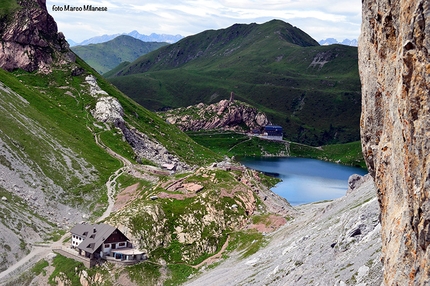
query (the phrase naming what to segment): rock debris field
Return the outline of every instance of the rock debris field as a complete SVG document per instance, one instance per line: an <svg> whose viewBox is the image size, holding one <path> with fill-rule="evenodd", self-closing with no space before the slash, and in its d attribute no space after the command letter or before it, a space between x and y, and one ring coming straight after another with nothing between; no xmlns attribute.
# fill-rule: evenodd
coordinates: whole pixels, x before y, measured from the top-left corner
<svg viewBox="0 0 430 286"><path fill-rule="evenodd" d="M203 285L358 285L380 285L382 281L382 265L380 261L381 247L379 215L379 207L372 178L367 175L363 177L354 174L356 180L350 180L352 187L348 190L347 195L334 201L309 204L296 207L299 213L295 218L277 231L267 236L269 244L250 257L241 258L241 253L234 253L215 268L201 270L186 285L192 286Z"/></svg>

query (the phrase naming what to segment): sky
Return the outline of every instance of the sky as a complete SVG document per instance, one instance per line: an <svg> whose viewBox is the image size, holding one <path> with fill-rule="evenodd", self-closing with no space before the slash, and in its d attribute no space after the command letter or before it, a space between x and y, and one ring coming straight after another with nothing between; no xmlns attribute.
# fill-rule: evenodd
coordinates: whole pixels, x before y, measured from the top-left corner
<svg viewBox="0 0 430 286"><path fill-rule="evenodd" d="M92 37L108 34L128 33L136 29L141 34L148 35L152 33L188 36L196 34L205 30L226 28L237 23L244 24L255 23L260 24L277 18L299 28L318 41L327 38L334 38L340 41L347 39L357 39L360 33L361 17L361 0L355 0L160 0L156 1L138 0L76 0L72 1L68 0L46 0L47 10L54 18L57 23L59 31L63 32L66 38L79 43ZM66 5L81 8L85 5L101 7L106 7L108 11L65 11ZM63 11L58 11L60 7Z"/></svg>

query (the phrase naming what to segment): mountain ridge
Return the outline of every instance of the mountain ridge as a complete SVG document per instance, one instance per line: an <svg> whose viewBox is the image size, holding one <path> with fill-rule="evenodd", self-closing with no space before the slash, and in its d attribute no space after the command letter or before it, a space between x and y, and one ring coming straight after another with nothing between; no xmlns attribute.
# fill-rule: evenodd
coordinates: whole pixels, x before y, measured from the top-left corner
<svg viewBox="0 0 430 286"><path fill-rule="evenodd" d="M225 29L213 30L207 30L202 32L197 35L187 37L175 45L158 51L157 60L155 62L148 61L144 63L139 62L139 72L144 72L149 70L178 67L205 56L214 57L216 53L223 52L228 55L241 48L234 45L236 42L243 38L241 45L253 46L254 42L262 40L254 36L249 40L247 36L260 27L264 27L264 24L257 24L253 23L248 25L244 24L235 24ZM319 45L316 41L299 29L279 20L272 20L266 24L279 27L278 36L289 45L295 45L304 47L315 46ZM134 72L132 68L119 73L117 75L126 75ZM166 57L166 53L169 58L174 60L173 65L166 60L162 61L158 59ZM210 39L210 41L198 41L196 37ZM191 55L185 53L185 51L195 53ZM182 42L186 47L181 47Z"/></svg>
<svg viewBox="0 0 430 286"><path fill-rule="evenodd" d="M97 44L91 44L83 46L77 46L71 47L71 50L84 60L99 73L103 74L113 69L124 62L131 62L145 54L168 44L164 42L145 42L127 35L121 35L109 41Z"/></svg>
<svg viewBox="0 0 430 286"><path fill-rule="evenodd" d="M320 40L319 43L321 45L325 45L340 44L344 45L357 47L358 45L358 40L356 39L348 40L350 39L345 39L342 41L341 42L334 38L325 38L327 39Z"/></svg>
<svg viewBox="0 0 430 286"><path fill-rule="evenodd" d="M66 40L70 42L70 46L78 46L103 43L114 39L115 38L122 35L127 35L145 42L161 42L174 43L178 41L184 37L178 34L176 35L162 34L152 33L149 35L140 34L138 31L134 30L128 33L121 33L109 35L106 34L101 36L96 36L83 41L78 43L70 39Z"/></svg>
<svg viewBox="0 0 430 286"><path fill-rule="evenodd" d="M58 46L58 40L65 43L57 31L55 21L47 15L45 0L20 0L18 8L6 17L0 18L1 33L7 32L10 40L0 52L0 66L10 63L5 55L16 55L25 48L33 49L41 52L31 61L15 61L8 71L0 69L0 120L8 123L0 125L0 251L0 284L19 285L31 285L35 276L45 277L41 285L58 283L73 284L80 279L89 283L95 279L115 283L122 279L135 279L136 275L146 278L155 273L166 273L155 277L153 284L162 283L168 279L174 280L184 269L188 271L218 251L232 234L237 244L249 235L257 240L253 247L261 245L263 234L247 229L251 217L269 213L286 223L283 217L295 213L287 201L269 190L278 181L246 168L198 144L176 127L139 105L110 84L79 57L67 57L67 62L61 55L74 55L67 46ZM86 271L77 261L67 262L59 255L52 254L51 250L62 242L55 243L77 222L91 222L99 220L110 223L124 230L136 246L149 252L151 262L105 271L100 267ZM31 269L23 274L22 268L3 274L7 268L17 262L25 269L33 266L34 260L28 261L22 260L30 252L35 258L45 257L40 263L53 266L39 273ZM38 34L40 41L23 46L16 42L23 30ZM131 187L136 191L126 204L116 205L116 194ZM163 269L147 269L148 265L157 265L159 261L165 261ZM65 272L58 267L58 260L69 269ZM48 247L31 247L38 242ZM174 170L167 170L165 165L172 166ZM71 247L66 241L63 247Z"/></svg>
<svg viewBox="0 0 430 286"><path fill-rule="evenodd" d="M156 111L192 105L200 103L210 104L223 99L228 99L231 91L235 93L237 98L265 112L272 123L283 126L287 138L292 141L318 146L327 144L351 142L359 140L360 87L357 62L357 48L340 45L321 46L308 35L299 29L279 20L273 20L263 24L237 24L225 29L205 31L196 35L187 37L176 43L159 49L141 57L128 65L109 73L109 81L126 94L147 108Z"/></svg>

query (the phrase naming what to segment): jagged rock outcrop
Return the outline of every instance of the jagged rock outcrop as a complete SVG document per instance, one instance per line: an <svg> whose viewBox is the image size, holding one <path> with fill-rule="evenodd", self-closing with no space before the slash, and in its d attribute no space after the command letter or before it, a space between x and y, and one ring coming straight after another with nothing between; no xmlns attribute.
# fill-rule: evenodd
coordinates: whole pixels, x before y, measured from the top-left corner
<svg viewBox="0 0 430 286"><path fill-rule="evenodd" d="M261 129L266 125L270 124L270 122L264 113L259 112L256 108L252 107L245 103L239 101L235 101L232 97L230 100L221 100L220 102L208 105L202 103L184 108L179 108L159 114L170 123L178 126L181 130L186 131L210 130L217 129L240 131L248 131L254 129ZM249 129L244 129L244 125Z"/></svg>
<svg viewBox="0 0 430 286"><path fill-rule="evenodd" d="M45 73L50 71L52 64L57 63L61 64L75 61L75 55L70 51L69 46L63 34L58 32L56 23L52 17L48 13L46 6L46 0L18 0L19 8L13 13L0 16L0 38L2 39L0 43L0 67L6 70L11 71L20 68L30 72L37 70Z"/></svg>
<svg viewBox="0 0 430 286"><path fill-rule="evenodd" d="M370 172L376 182L381 210L382 236L382 259L385 271L384 278L385 285L428 285L430 281L430 159L429 155L430 143L430 97L430 58L429 54L430 44L430 2L421 0L390 1L386 0L376 1L364 0L363 5L363 21L359 47L359 63L363 97L362 105L361 132L363 152Z"/></svg>

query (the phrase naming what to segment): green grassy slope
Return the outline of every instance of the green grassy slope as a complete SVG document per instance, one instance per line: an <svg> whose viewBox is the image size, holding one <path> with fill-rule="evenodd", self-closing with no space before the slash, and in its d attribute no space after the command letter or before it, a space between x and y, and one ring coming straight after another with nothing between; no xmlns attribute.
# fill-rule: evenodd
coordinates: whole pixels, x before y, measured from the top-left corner
<svg viewBox="0 0 430 286"><path fill-rule="evenodd" d="M106 78L110 77L115 74L121 70L125 67L129 65L131 63L128 61L124 61L126 62L121 62L119 65L108 71L102 74Z"/></svg>
<svg viewBox="0 0 430 286"><path fill-rule="evenodd" d="M0 0L0 17L2 17L13 12L12 11L19 8L20 7L17 2L17 0Z"/></svg>
<svg viewBox="0 0 430 286"><path fill-rule="evenodd" d="M121 63L126 61L131 62L141 56L157 49L163 46L167 45L167 43L153 42L145 42L126 35L121 35L110 41L103 43L86 45L84 46L77 46L70 48L83 59L100 74L106 73L117 66Z"/></svg>
<svg viewBox="0 0 430 286"><path fill-rule="evenodd" d="M326 145L318 147L314 147L307 145L291 142L287 143L285 142L264 140L257 137L249 137L246 135L233 132L207 131L199 131L197 132L186 132L190 137L198 143L220 154L225 155L238 157L257 156L286 156L311 158L343 164L367 169L361 150L361 142L357 141L343 144Z"/></svg>
<svg viewBox="0 0 430 286"><path fill-rule="evenodd" d="M286 139L314 145L355 141L359 139L360 90L357 61L357 48L339 45L321 46L304 32L281 21L274 20L264 24L236 25L223 30L207 31L187 38L141 57L124 68L108 79L119 89L144 106L152 110L160 110L164 108L186 106L200 102L212 103L229 97L230 92L234 91L237 98L250 104L265 112L274 123L284 127Z"/></svg>
<svg viewBox="0 0 430 286"><path fill-rule="evenodd" d="M94 133L102 132L101 137L104 143L116 152L132 160L134 155L130 147L116 132L101 131L94 127L96 123L89 110L95 106L95 100L86 90L85 75L77 76L71 76L69 70L57 70L47 75L17 71L10 73L0 70L1 82L22 97L29 104L19 105L20 99L6 92L1 92L1 107L7 111L0 114L0 121L9 123L1 125L1 139L11 145L16 147L16 151L24 154L27 159L37 165L41 173L45 174L55 183L63 188L68 193L62 198L64 202L84 203L85 195L94 194L94 190L102 189L109 176L121 166L120 162L107 154L105 150L97 145L94 139ZM197 144L175 126L166 123L156 115L143 108L124 95L100 76L96 74L100 87L119 100L125 110L125 120L153 139L164 145L169 151L191 165L202 165L220 159L216 154ZM81 158L75 160L71 154L71 163L64 159L64 150ZM88 180L82 180L79 175L84 167L91 170L87 175L83 174ZM91 68L78 59L78 63L91 73ZM80 159L84 161L86 166L82 167ZM59 146L57 151L52 149L55 145ZM9 110L9 106L15 107Z"/></svg>

